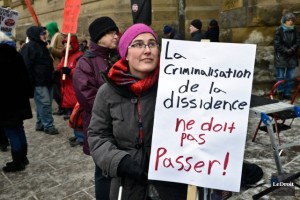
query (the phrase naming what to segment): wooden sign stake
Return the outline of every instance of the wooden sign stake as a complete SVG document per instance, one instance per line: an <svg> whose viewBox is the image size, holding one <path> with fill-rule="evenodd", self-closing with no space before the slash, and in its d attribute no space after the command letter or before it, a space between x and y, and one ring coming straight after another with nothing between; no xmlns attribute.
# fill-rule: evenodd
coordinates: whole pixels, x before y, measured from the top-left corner
<svg viewBox="0 0 300 200"><path fill-rule="evenodd" d="M192 185L188 185L187 198L186 200L196 200L197 196L197 186Z"/></svg>

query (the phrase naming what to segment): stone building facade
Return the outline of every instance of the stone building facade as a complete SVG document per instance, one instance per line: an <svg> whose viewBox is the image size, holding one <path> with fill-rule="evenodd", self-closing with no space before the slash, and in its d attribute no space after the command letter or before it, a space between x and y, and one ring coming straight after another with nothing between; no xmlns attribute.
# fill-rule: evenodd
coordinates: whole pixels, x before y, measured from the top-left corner
<svg viewBox="0 0 300 200"><path fill-rule="evenodd" d="M219 17L222 30L221 35L221 40L224 42L244 43L257 44L254 80L253 89L260 94L264 94L267 93L270 87L275 81L274 54L273 40L276 27L280 25L280 20L283 14L287 12L293 12L297 19L296 24L300 29L300 1L294 0L277 1L271 0L224 0L222 6ZM300 76L300 68L298 68L297 75ZM300 51L298 51L299 58L300 60ZM229 4L224 4L225 1Z"/></svg>
<svg viewBox="0 0 300 200"><path fill-rule="evenodd" d="M296 24L300 27L300 0L197 0L150 0L152 9L152 22L151 26L156 30L160 38L162 35L162 28L165 24L169 24L175 27L178 31L184 35L186 40L190 40L190 35L188 29L190 21L197 18L202 20L203 26L203 30L206 30L208 22L212 19L218 20L221 29L220 38L221 42L257 44L257 48L253 89L257 92L264 93L275 80L275 71L273 59L274 51L273 46L274 30L280 23L281 16L286 12L293 12L297 18ZM89 37L88 32L88 26L95 18L107 15L115 20L121 31L133 23L131 11L131 1L127 0L82 0L81 9L78 22L78 29L77 33L79 37ZM61 28L63 18L64 0L31 0L32 5L35 10L41 25L45 25L48 21L56 21ZM34 25L34 21L28 11L24 0L0 0L0 6L9 6L14 10L18 11L20 15L15 34L17 40L24 39L26 30L29 26Z"/></svg>

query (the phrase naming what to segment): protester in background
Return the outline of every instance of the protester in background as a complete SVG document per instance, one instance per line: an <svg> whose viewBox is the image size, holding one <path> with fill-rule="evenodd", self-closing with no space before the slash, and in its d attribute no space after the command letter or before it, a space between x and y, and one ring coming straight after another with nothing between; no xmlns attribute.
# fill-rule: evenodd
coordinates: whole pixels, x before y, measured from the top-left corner
<svg viewBox="0 0 300 200"><path fill-rule="evenodd" d="M112 54L117 47L119 30L114 21L110 18L105 16L96 19L89 25L89 31L91 39L89 43L89 50L85 52L84 56L79 59L73 76L73 84L78 101L83 110L83 119L84 141L83 150L85 154L90 155L88 142L87 141L87 129L91 119L92 109L97 92L99 88L104 82L99 73L106 70L111 63L110 55ZM96 200L109 200L109 196L110 178L102 176L102 170L95 164L95 184Z"/></svg>
<svg viewBox="0 0 300 200"><path fill-rule="evenodd" d="M207 31L205 33L205 39L209 39L211 43L212 42L219 42L219 29L218 22L214 19L212 19L209 23Z"/></svg>
<svg viewBox="0 0 300 200"><path fill-rule="evenodd" d="M58 24L55 22L50 22L46 24L46 30L47 30L50 41L50 47L49 51L51 54L54 60L54 65L55 71L58 64L59 64L63 56L62 54L64 50L64 47L62 41L64 40L65 36L59 31Z"/></svg>
<svg viewBox="0 0 300 200"><path fill-rule="evenodd" d="M46 37L46 32L43 27L39 26L33 26L28 28L26 33L30 41L24 45L20 52L22 55L29 73L32 82L34 86L34 100L36 107L37 116L36 127L36 131L43 131L47 134L53 135L58 134L58 130L54 127L54 120L52 115L53 83L53 61L47 48Z"/></svg>
<svg viewBox="0 0 300 200"><path fill-rule="evenodd" d="M182 40L183 38L175 29L168 25L165 25L163 29L164 37L168 39L171 39Z"/></svg>
<svg viewBox="0 0 300 200"><path fill-rule="evenodd" d="M84 39L80 41L79 46L79 50L83 52L83 53L88 50L88 43L86 39Z"/></svg>
<svg viewBox="0 0 300 200"><path fill-rule="evenodd" d="M77 100L73 86L73 76L77 61L83 54L79 49L79 43L76 35L71 35L70 40L69 49L66 66L64 66L65 60L65 55L64 57L67 45L67 36L63 41L64 47L65 49L63 53L63 56L60 63L58 64L57 69L60 73L61 89L61 93L62 97L61 102L61 106L65 111L68 118L64 119L68 119L71 114L74 107L77 102ZM70 144L72 147L83 144L83 133L80 131L74 129L74 137L70 139L69 140ZM65 76L65 79L63 79L63 76Z"/></svg>
<svg viewBox="0 0 300 200"><path fill-rule="evenodd" d="M65 114L63 109L62 108L61 103L61 99L62 97L60 91L61 91L60 87L60 73L61 72L57 71L57 67L61 60L63 55L64 47L62 43L64 39L64 35L60 32L59 31L58 24L55 22L50 22L46 24L46 28L49 36L50 42L49 47L49 51L53 59L54 70L54 80L53 93L53 97L58 106L58 110L52 113L55 115L61 115Z"/></svg>
<svg viewBox="0 0 300 200"><path fill-rule="evenodd" d="M276 79L278 81L286 79L294 79L296 74L295 70L298 65L297 51L300 46L300 33L297 29L295 25L296 18L293 13L287 13L281 17L281 25L276 28L274 41L275 55ZM279 96L279 100L287 99L291 100L291 91L293 87L293 81L288 81L284 84L280 84L277 89Z"/></svg>
<svg viewBox="0 0 300 200"><path fill-rule="evenodd" d="M106 172L106 176L112 177L110 196L111 200L116 200L118 197L118 190L121 182L123 187L122 199L134 199L145 200L154 195L148 191L149 183L147 179L147 175L149 164L154 116L159 70L159 51L157 35L148 25L138 23L131 26L123 33L119 43L119 51L121 59L114 64L107 74L106 82L98 91L94 104L92 117L88 131L91 154L96 164ZM187 193L187 185L176 183L157 181L151 181L152 185L156 188L161 200L185 200Z"/></svg>
<svg viewBox="0 0 300 200"><path fill-rule="evenodd" d="M3 172L13 172L25 170L25 166L29 164L27 157L27 149L28 145L23 124L23 120L32 118L32 113L29 99L33 97L33 86L31 83L30 78L22 57L16 49L16 44L2 32L0 32L0 53L1 67L2 65L0 76L0 90L2 94L5 94L5 97L1 98L0 111L0 127L5 133L9 141L11 148L12 162L8 162L3 168Z"/></svg>
<svg viewBox="0 0 300 200"><path fill-rule="evenodd" d="M191 40L194 41L202 41L200 40L205 39L205 36L203 32L202 34L202 23L199 19L195 19L193 20L192 20L189 27L189 31L191 35Z"/></svg>

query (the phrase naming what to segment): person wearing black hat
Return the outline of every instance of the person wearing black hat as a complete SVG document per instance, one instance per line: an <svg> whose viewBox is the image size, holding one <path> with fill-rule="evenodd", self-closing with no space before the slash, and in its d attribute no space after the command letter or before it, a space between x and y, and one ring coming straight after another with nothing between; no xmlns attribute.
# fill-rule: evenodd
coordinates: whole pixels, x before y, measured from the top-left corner
<svg viewBox="0 0 300 200"><path fill-rule="evenodd" d="M214 19L212 19L209 23L207 31L205 33L205 39L209 39L211 43L212 42L219 42L219 29L218 22Z"/></svg>
<svg viewBox="0 0 300 200"><path fill-rule="evenodd" d="M163 33L165 38L170 39L175 39L180 40L184 39L182 37L175 29L168 25L165 25L163 29Z"/></svg>
<svg viewBox="0 0 300 200"><path fill-rule="evenodd" d="M26 33L29 39L29 42L25 44L22 48L20 52L24 60L26 66L29 71L31 81L34 86L34 101L36 105L36 120L35 131L42 131L50 135L54 135L59 134L58 130L54 124L54 119L52 113L53 86L54 79L53 75L54 71L53 60L49 52L46 34L46 28L41 26L32 26L27 29Z"/></svg>
<svg viewBox="0 0 300 200"><path fill-rule="evenodd" d="M110 17L105 16L95 19L89 26L89 31L90 37L89 48L78 61L73 75L73 85L77 99L83 110L83 131L84 135L83 152L88 155L90 155L89 147L87 139L87 130L91 119L92 109L98 88L104 83L102 78L100 72L106 71L107 67L111 64L111 55L116 51L119 38L119 30L116 24ZM97 200L109 200L110 182L110 178L102 176L102 170L95 164L95 194Z"/></svg>
<svg viewBox="0 0 300 200"><path fill-rule="evenodd" d="M201 39L205 39L205 35L203 34L201 30L202 28L202 23L199 19L196 19L192 20L189 27L189 31L191 35L191 40L194 41L201 41Z"/></svg>

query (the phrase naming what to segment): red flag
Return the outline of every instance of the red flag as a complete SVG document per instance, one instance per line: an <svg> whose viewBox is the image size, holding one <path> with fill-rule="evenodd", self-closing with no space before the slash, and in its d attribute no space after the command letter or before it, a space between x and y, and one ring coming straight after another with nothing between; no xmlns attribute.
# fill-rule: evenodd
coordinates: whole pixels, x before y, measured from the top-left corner
<svg viewBox="0 0 300 200"><path fill-rule="evenodd" d="M30 0L25 0L25 2L30 13L34 20L36 24L36 25L40 25L39 21L38 20L37 16L32 6L31 7L31 3Z"/></svg>
<svg viewBox="0 0 300 200"><path fill-rule="evenodd" d="M77 31L78 16L79 16L81 5L81 0L67 0L65 1L64 10L64 14L62 32L65 33L71 33L75 34Z"/></svg>

